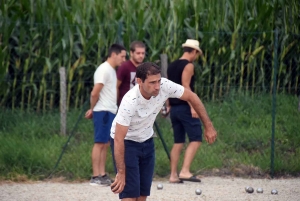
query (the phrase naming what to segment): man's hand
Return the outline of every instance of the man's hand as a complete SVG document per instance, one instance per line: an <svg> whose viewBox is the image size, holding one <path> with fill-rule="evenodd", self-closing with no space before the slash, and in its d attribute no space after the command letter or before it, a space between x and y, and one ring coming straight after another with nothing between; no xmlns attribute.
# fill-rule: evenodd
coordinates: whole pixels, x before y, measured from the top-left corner
<svg viewBox="0 0 300 201"><path fill-rule="evenodd" d="M93 113L92 109L89 109L85 114L85 118L90 119L94 118L93 117Z"/></svg>
<svg viewBox="0 0 300 201"><path fill-rule="evenodd" d="M210 144L214 143L217 137L217 133L214 127L213 126L209 126L211 127L205 128L205 132L204 133L206 141Z"/></svg>
<svg viewBox="0 0 300 201"><path fill-rule="evenodd" d="M199 118L199 117L195 110L191 107L191 114L193 118Z"/></svg>
<svg viewBox="0 0 300 201"><path fill-rule="evenodd" d="M170 111L170 106L166 106L162 108L160 112L161 112L162 116L163 117L167 117L169 115Z"/></svg>
<svg viewBox="0 0 300 201"><path fill-rule="evenodd" d="M111 191L116 194L121 193L123 191L125 184L125 173L117 173L115 179L115 180L111 185Z"/></svg>

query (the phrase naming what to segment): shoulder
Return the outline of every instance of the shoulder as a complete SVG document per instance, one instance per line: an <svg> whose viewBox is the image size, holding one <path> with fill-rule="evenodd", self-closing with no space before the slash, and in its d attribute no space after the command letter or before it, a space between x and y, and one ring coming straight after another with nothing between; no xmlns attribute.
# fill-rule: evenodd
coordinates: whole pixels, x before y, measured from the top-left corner
<svg viewBox="0 0 300 201"><path fill-rule="evenodd" d="M166 78L161 78L161 87L164 91L164 89L167 90L169 90L167 89L171 86L169 85L176 84L174 82Z"/></svg>
<svg viewBox="0 0 300 201"><path fill-rule="evenodd" d="M133 65L131 61L129 60L128 60L124 62L118 67L122 69L123 68L125 68L129 66Z"/></svg>
<svg viewBox="0 0 300 201"><path fill-rule="evenodd" d="M187 63L184 68L184 71L193 71L194 69L194 64L192 63Z"/></svg>
<svg viewBox="0 0 300 201"><path fill-rule="evenodd" d="M106 71L108 69L109 65L107 62L105 62L101 64L97 67L96 72L99 71Z"/></svg>
<svg viewBox="0 0 300 201"><path fill-rule="evenodd" d="M123 73L129 72L129 70L128 70L130 66L130 60L124 62L117 68L117 72L118 74Z"/></svg>
<svg viewBox="0 0 300 201"><path fill-rule="evenodd" d="M138 101L137 94L138 94L137 91L138 87L137 86L139 85L135 85L133 88L128 91L127 92L123 97L121 103L121 104L123 107L127 107L136 108L137 102Z"/></svg>

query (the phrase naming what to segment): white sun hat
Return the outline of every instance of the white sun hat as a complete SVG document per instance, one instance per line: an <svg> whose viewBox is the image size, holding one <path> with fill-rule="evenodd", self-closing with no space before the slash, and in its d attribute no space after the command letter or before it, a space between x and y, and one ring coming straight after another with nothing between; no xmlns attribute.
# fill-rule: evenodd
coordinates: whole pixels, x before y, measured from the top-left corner
<svg viewBox="0 0 300 201"><path fill-rule="evenodd" d="M199 46L200 45L198 40L191 39L187 39L185 43L181 45L183 46L181 47L189 47L197 50L202 53L202 51Z"/></svg>

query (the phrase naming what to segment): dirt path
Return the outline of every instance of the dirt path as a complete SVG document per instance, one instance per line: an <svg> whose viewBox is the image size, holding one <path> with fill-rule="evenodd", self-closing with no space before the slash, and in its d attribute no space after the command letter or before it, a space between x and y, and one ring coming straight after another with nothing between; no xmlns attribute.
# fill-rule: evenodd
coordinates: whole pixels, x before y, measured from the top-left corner
<svg viewBox="0 0 300 201"><path fill-rule="evenodd" d="M229 177L225 178L221 177L204 177L201 183L184 182L184 184L171 184L167 181L157 180L153 181L151 196L146 200L151 201L192 201L190 200L205 201L207 200L212 201L238 201L250 201L254 200L265 201L287 200L292 201L300 201L300 178L288 179L251 179L233 178ZM0 185L0 201L7 201L66 201L70 200L75 201L109 201L118 200L118 196L112 193L109 187L98 187L90 186L88 182L80 183L52 182L36 182L24 183L2 182ZM259 187L263 188L264 192L261 194L255 193L249 194L245 192L245 186L252 186L255 190ZM202 195L196 195L194 191L198 188L202 190ZM271 192L272 188L278 190L278 195L272 195ZM158 190L157 186L160 182L163 186L163 190Z"/></svg>

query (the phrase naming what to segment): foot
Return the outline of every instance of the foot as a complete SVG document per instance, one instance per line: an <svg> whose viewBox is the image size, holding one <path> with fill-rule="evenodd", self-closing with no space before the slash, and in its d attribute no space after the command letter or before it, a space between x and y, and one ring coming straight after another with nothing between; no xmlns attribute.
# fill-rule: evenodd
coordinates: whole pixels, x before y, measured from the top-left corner
<svg viewBox="0 0 300 201"><path fill-rule="evenodd" d="M90 185L95 186L110 186L111 184L111 179L107 177L104 176L106 175L102 176L92 177L90 181Z"/></svg>
<svg viewBox="0 0 300 201"><path fill-rule="evenodd" d="M181 180L179 179L177 174L171 174L169 180L170 183L179 183L177 182Z"/></svg>
<svg viewBox="0 0 300 201"><path fill-rule="evenodd" d="M176 183L174 184L184 183L182 180L178 179L179 180L175 180L173 181L169 180L169 183Z"/></svg>
<svg viewBox="0 0 300 201"><path fill-rule="evenodd" d="M193 175L189 177L181 177L180 175L179 179L183 181L197 182L201 182L201 179L195 175Z"/></svg>

